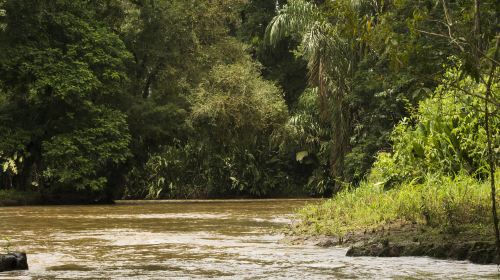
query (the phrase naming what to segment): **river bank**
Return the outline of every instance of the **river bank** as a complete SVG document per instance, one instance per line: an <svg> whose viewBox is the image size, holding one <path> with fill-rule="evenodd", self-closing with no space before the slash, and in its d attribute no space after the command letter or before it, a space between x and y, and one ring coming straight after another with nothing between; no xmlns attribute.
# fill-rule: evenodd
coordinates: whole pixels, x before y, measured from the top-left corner
<svg viewBox="0 0 500 280"><path fill-rule="evenodd" d="M322 246L340 246L349 247L346 256L374 256L389 257L412 256L427 256L442 259L465 260L480 264L490 264L500 262L496 257L495 236L491 220L491 201L490 187L487 181L479 181L467 175L460 175L453 177L435 175L420 181L410 181L391 188L386 188L376 180L376 176L362 183L357 188L346 188L330 199L320 203L307 205L298 211L297 220L289 229L286 241L294 243L307 242ZM496 177L500 176L498 171Z"/></svg>
<svg viewBox="0 0 500 280"><path fill-rule="evenodd" d="M21 191L13 189L7 190L0 190L0 207L11 206L30 206L53 205L85 205L108 204L114 204L114 201L105 197L98 197L86 196L85 193L76 193L54 194L45 194L35 191Z"/></svg>
<svg viewBox="0 0 500 280"><path fill-rule="evenodd" d="M42 204L42 199L41 195L37 192L22 191L12 190L0 190L0 207L7 206L19 206L34 205L38 205Z"/></svg>
<svg viewBox="0 0 500 280"><path fill-rule="evenodd" d="M462 261L466 260L476 264L499 264L499 260L496 256L495 242L493 233L487 228L473 228L463 229L459 232L452 233L422 225L407 223L394 223L394 224L370 230L348 233L342 237L323 235L297 235L293 233L296 229L292 228L281 242L292 245L313 245L321 247L343 247L348 248L345 256L352 257L370 256L375 257L430 257L438 259L445 259ZM291 227L298 227L298 224Z"/></svg>
<svg viewBox="0 0 500 280"><path fill-rule="evenodd" d="M124 205L135 204L145 204L150 203L154 204L161 203L189 203L230 202L247 202L268 201L268 202L285 200L292 201L322 201L322 198L317 198L304 196L288 197L269 197L264 198L240 197L196 199L120 199L112 200L108 199L96 200L88 199L78 200L75 194L71 196L67 195L63 197L47 196L43 197L39 192L29 191L7 190L0 190L0 207L11 206L29 206L52 205L88 205L111 204L120 204Z"/></svg>

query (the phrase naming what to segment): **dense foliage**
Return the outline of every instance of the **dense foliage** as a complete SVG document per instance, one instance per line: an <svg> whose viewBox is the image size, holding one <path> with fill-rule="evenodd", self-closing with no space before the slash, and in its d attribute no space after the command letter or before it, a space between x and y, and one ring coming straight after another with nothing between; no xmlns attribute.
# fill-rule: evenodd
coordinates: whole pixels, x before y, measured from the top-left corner
<svg viewBox="0 0 500 280"><path fill-rule="evenodd" d="M300 210L301 223L295 230L315 234L332 234L342 236L348 233L365 230L370 230L396 223L422 224L454 233L473 227L488 228L491 222L490 207L490 187L487 181L482 180L486 175L487 163L485 159L486 141L482 115L473 109L476 101L469 96L458 94L456 89L446 88L447 80L437 88L433 97L421 102L418 111L408 119L401 121L392 133L393 152L380 152L367 179L356 189L351 188L343 190L332 199L319 205L312 205ZM459 82L469 87L478 90L479 85L468 77ZM456 69L447 72L447 79L455 79ZM494 124L497 136L500 125L497 118ZM495 176L500 180L500 171Z"/></svg>
<svg viewBox="0 0 500 280"><path fill-rule="evenodd" d="M207 0L57 0L0 0L0 190L37 193L44 201L61 202L109 201L118 198L197 198L214 197L327 196L367 181L368 174L380 173L382 184L387 190L409 182L424 184L429 174L453 179L458 174L480 183L493 177L488 142L493 145L495 166L499 145L497 47L497 1L328 0L324 1Z"/></svg>
<svg viewBox="0 0 500 280"><path fill-rule="evenodd" d="M4 170L8 188L12 183L18 188L39 187L42 193L47 187L59 192L84 191L97 194L106 191L108 174L127 159L129 152L130 134L126 122L126 114L118 108L119 100L123 98L124 86L128 78L125 72L127 62L131 57L118 35L102 22L102 7L83 1L7 1L5 5L6 15L6 26L1 35L1 52L2 102L0 111L2 138L0 145L3 156L16 162Z"/></svg>
<svg viewBox="0 0 500 280"><path fill-rule="evenodd" d="M249 60L233 64L216 66L210 71L190 98L191 108L187 121L190 135L188 141L178 141L172 145L163 147L162 151L150 158L146 164L147 181L140 182L143 186L138 191L147 191L146 197L207 197L231 195L251 195L262 196L286 186L289 182L282 166L285 161L271 141L272 135L283 125L287 117L287 109L280 91L273 83L260 79L257 66Z"/></svg>
<svg viewBox="0 0 500 280"><path fill-rule="evenodd" d="M444 73L443 65L450 64L449 56L457 55L466 62L463 68L473 75L477 74L469 55L462 52L463 46L457 49L445 39L431 35L444 33L443 26L434 24L443 20L445 12L442 3L430 1L325 1L319 5L303 0L290 0L268 26L267 35L271 44L277 44L280 39L290 36L302 42L295 51L308 62L310 86L318 90L320 115L318 121L328 122L331 135L329 153L323 153L319 156L329 163L330 171L322 176L333 180L331 188L338 189L343 183L358 182L363 179L373 162L378 151L389 147L391 131L396 124L410 113L440 82ZM453 20L454 28L470 37L467 24L474 26L473 8L470 3L454 3L446 13L467 11L462 18ZM485 36L492 36L494 25L493 2L482 1L482 29Z"/></svg>
<svg viewBox="0 0 500 280"><path fill-rule="evenodd" d="M395 127L391 137L393 144L393 154L383 153L379 154L373 170L380 171L386 186L392 185L409 179L416 180L422 179L429 174L444 174L448 176L453 176L462 172L478 179L488 178L487 145L487 139L482 111L483 101L475 97L460 94L457 89L448 86L450 81L457 82L462 90L466 88L472 92L480 93L484 88L469 77L459 79L457 69L446 72L446 78L440 86L435 89L434 97L421 101L417 112L409 118L405 118ZM491 124L494 136L500 134L500 122L499 118L494 118ZM496 148L500 146L499 138L495 137L493 144ZM498 92L498 84L494 84L493 88ZM496 149L497 156L500 151Z"/></svg>

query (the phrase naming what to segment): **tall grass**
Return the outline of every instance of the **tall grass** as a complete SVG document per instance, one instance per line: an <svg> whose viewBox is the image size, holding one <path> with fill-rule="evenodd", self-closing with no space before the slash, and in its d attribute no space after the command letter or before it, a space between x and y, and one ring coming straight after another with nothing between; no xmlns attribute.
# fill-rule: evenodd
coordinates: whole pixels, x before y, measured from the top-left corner
<svg viewBox="0 0 500 280"><path fill-rule="evenodd" d="M457 231L464 226L473 225L484 225L490 222L490 190L487 182L480 182L466 175L459 175L453 178L441 175L428 175L423 182L407 182L396 188L384 190L383 184L364 182L358 188L346 189L324 203L307 206L299 211L299 215L301 222L297 230L302 233L336 235L342 236L349 232L368 230L397 222L405 222L416 223L444 229L444 230ZM500 177L500 172L496 172L496 177Z"/></svg>

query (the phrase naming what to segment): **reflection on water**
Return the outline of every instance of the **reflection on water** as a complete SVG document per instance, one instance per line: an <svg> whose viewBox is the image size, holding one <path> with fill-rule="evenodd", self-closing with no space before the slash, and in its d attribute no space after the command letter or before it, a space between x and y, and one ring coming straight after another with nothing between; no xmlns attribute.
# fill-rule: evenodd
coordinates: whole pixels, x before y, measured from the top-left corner
<svg viewBox="0 0 500 280"><path fill-rule="evenodd" d="M435 278L480 279L487 278L498 279L497 266L474 265L466 262L446 261L427 258L354 258L345 257L346 248L321 248L310 246L292 246L280 244L279 228L291 221L293 211L307 202L299 200L265 200L261 201L222 202L121 204L108 206L60 206L0 208L0 237L7 236L11 238L11 247L28 252L30 271L0 273L0 279L107 279L111 278L154 279L181 279L204 278L241 279L288 279L292 278L317 279L422 279Z"/></svg>

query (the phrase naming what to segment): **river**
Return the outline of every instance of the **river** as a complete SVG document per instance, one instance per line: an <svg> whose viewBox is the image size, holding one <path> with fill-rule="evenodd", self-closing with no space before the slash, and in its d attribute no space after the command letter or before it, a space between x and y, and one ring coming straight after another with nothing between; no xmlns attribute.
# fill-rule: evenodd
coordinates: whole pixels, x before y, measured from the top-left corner
<svg viewBox="0 0 500 280"><path fill-rule="evenodd" d="M477 265L466 262L439 260L428 258L399 258L345 257L346 248L321 248L313 246L293 246L280 243L280 228L291 222L295 210L308 202L301 200L247 200L237 201L139 203L122 202L115 205L97 206L68 206L10 207L0 208L0 238L9 236L11 249L27 251L30 270L0 273L0 279L187 279L200 278L235 279L435 279L499 279L497 267L493 265Z"/></svg>

